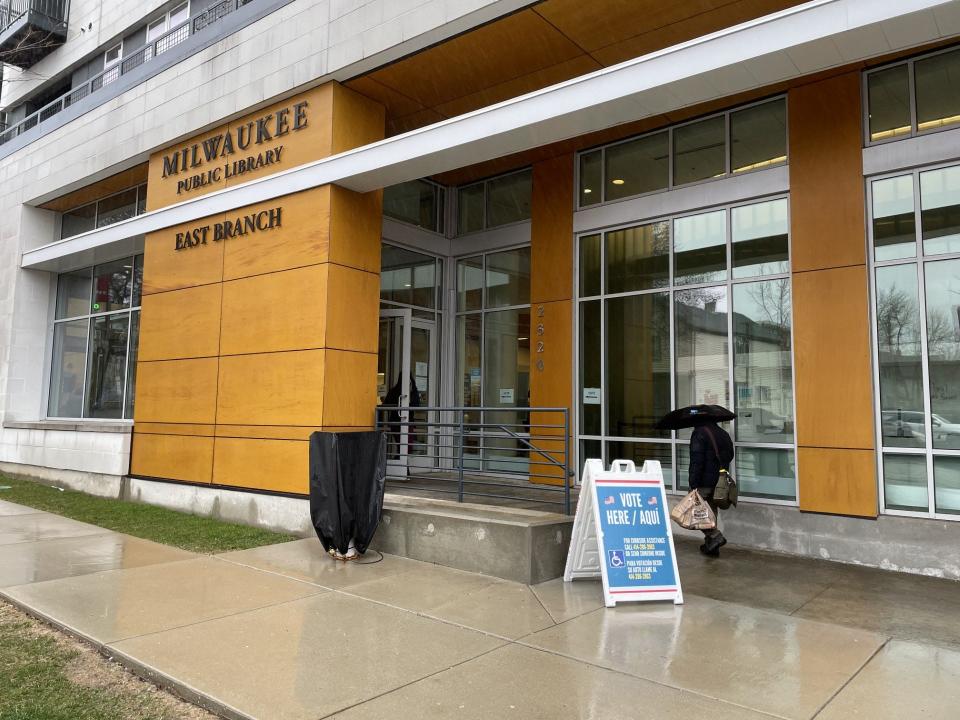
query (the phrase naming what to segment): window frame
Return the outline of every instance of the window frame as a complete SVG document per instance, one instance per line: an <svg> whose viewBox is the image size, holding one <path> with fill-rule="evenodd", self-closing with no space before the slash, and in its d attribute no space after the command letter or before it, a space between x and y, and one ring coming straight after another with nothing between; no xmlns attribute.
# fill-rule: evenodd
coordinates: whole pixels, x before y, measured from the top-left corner
<svg viewBox="0 0 960 720"><path fill-rule="evenodd" d="M531 218L490 226L488 215L488 201L489 197L488 182L523 173L531 173L531 197L532 195L532 166L527 166L522 168L484 178L480 180L460 185L454 186L452 195L454 224L452 237L466 237L493 230L520 225L531 222ZM464 232L460 227L460 191L467 188L479 186L483 185L483 223L481 228ZM474 254L468 252L468 256Z"/></svg>
<svg viewBox="0 0 960 720"><path fill-rule="evenodd" d="M926 266L939 261L960 260L960 252L926 255L922 238L922 199L920 193L920 177L922 173L960 166L955 160L919 166L864 177L867 217L868 284L869 289L870 331L874 411L873 415L874 427L876 474L878 491L878 511L882 515L960 522L960 514L937 512L934 464L937 457L960 457L960 449L937 449L933 447L932 414L932 402L929 361L929 339L927 333ZM879 268L912 265L917 275L917 289L921 353L921 379L923 386L924 446L919 448L899 447L885 447L883 440L883 409L881 403L876 271ZM916 254L912 257L877 261L875 256L872 182L904 176L911 176L914 195L914 206ZM924 458L927 475L927 511L886 508L886 498L884 456L911 456Z"/></svg>
<svg viewBox="0 0 960 720"><path fill-rule="evenodd" d="M45 362L43 404L43 420L55 422L74 422L112 424L133 424L133 408L131 404L131 417L126 417L129 386L129 367L132 336L131 329L135 313L139 317L142 307L142 292L139 305L133 305L133 295L131 286L131 307L97 313L92 310L95 278L94 269L99 265L129 259L132 265L131 284L134 280L137 267L143 268L144 260L144 252L132 255L127 255L55 274L51 292L51 309L49 313L48 348ZM121 401L121 418L101 418L85 416L87 397L88 375L88 365L92 339L91 334L93 319L108 318L127 314L127 333L126 352L124 360L124 389ZM54 341L57 325L81 321L86 322L86 343L85 347L81 396L81 416L51 415L50 408L55 363L54 352ZM87 303L88 313L73 315L57 318L56 313L60 276L66 274L89 269L91 276L90 292Z"/></svg>
<svg viewBox="0 0 960 720"><path fill-rule="evenodd" d="M423 182L432 186L434 193L435 211L434 216L434 227L427 227L389 214L384 210L383 215L392 221L424 231L436 234L440 236L446 236L446 208L448 187L427 178L416 178L413 182ZM401 185L406 183L398 183Z"/></svg>
<svg viewBox="0 0 960 720"><path fill-rule="evenodd" d="M148 44L157 40L163 36L166 32L170 31L183 24L190 22L191 14L191 0L185 0L184 2L178 3L162 14L147 23L145 30L145 42ZM171 21L174 11L182 7L186 7L187 18L184 22L174 26L171 25ZM156 36L152 38L150 36L150 28L158 24L162 23L162 28Z"/></svg>
<svg viewBox="0 0 960 720"><path fill-rule="evenodd" d="M96 206L93 218L94 222L93 228L85 232L92 232L124 221L123 220L101 226L98 225L100 214L100 203L104 201L132 190L136 190L135 217L145 213L140 213L141 199L145 205L148 184L144 182L103 196L89 202L79 204L59 213L57 233L57 240L64 240L76 237L86 233L80 233L63 237L62 217L77 210L92 205Z"/></svg>
<svg viewBox="0 0 960 720"><path fill-rule="evenodd" d="M918 128L916 87L914 66L916 62L939 55L954 52L960 53L960 45L955 45L894 62L869 68L861 72L861 84L863 141L864 147L876 146L937 133L960 129L960 122L943 127L930 128L922 130ZM869 82L870 76L899 66L908 66L908 85L910 109L910 132L876 140L871 139L870 129ZM869 179L882 179L879 175ZM901 172L891 176L905 174Z"/></svg>
<svg viewBox="0 0 960 720"><path fill-rule="evenodd" d="M790 161L789 144L789 101L786 93L782 93L670 125L661 127L609 143L580 150L575 154L574 173L574 212L589 210L653 195L743 176L773 168L788 166ZM606 157L607 149L658 134L668 132L668 175L666 187L611 200L607 199L606 184L605 180L607 163ZM732 171L731 132L731 115L745 109L779 101L784 103L785 119L785 152L784 161L735 173ZM674 179L675 144L674 133L676 129L721 116L725 117L724 144L724 175L676 185ZM600 201L581 206L581 157L600 150L600 174L601 180Z"/></svg>
<svg viewBox="0 0 960 720"><path fill-rule="evenodd" d="M724 341L728 347L726 384L730 403L736 411L735 344L733 291L736 286L774 280L791 281L793 251L790 224L792 210L789 192L778 192L766 195L671 214L651 216L616 224L601 225L574 233L574 254L573 383L575 398L572 415L574 451L578 464L582 465L581 448L584 441L599 443L603 454L610 443L648 443L670 448L672 482L667 480L667 493L679 495L688 492L680 488L678 469L681 447L687 443L673 430L667 438L618 436L607 433L608 409L606 397L608 388L607 365L608 326L606 300L643 295L667 294L669 309L669 335L670 397L671 408L677 405L676 301L676 292L707 288L725 288L727 300L727 335ZM660 222L667 222L669 235L669 268L668 283L662 287L611 293L606 293L605 235L611 232ZM788 251L787 270L783 272L736 278L733 274L733 247L732 218L734 209L784 199L787 204ZM721 281L677 285L675 281L674 222L679 219L711 213L720 210L725 211L725 242L727 262L727 278ZM600 344L601 421L599 434L581 433L583 401L581 387L581 323L583 303L599 301L601 321ZM763 443L737 440L735 420L730 433L736 449L770 450L786 450L793 453L794 479L794 499L740 496L743 502L797 507L800 503L798 440L796 429L796 353L792 287L790 321L792 404L794 426L792 443ZM583 238L600 235L600 293L592 295L582 295L580 277L580 246ZM735 458L733 472L737 475Z"/></svg>

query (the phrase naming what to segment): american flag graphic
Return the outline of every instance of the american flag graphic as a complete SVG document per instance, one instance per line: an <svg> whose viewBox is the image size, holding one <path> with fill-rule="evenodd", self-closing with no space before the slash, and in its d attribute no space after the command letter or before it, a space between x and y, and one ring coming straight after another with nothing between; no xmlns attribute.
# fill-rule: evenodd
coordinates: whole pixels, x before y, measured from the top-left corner
<svg viewBox="0 0 960 720"><path fill-rule="evenodd" d="M615 497L613 496L607 496L604 501L605 506L606 505L611 505L615 504Z"/></svg>
<svg viewBox="0 0 960 720"><path fill-rule="evenodd" d="M650 497L648 501L648 505L653 506L658 504L658 500L657 497L653 496L654 497Z"/></svg>

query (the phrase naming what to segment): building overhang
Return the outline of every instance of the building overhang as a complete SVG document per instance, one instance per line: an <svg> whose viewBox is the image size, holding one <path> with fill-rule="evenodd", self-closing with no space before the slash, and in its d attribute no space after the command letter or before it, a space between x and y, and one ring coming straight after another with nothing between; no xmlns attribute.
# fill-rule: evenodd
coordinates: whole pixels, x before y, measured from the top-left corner
<svg viewBox="0 0 960 720"><path fill-rule="evenodd" d="M960 0L816 0L714 33L479 110L251 182L160 209L120 223L24 252L21 267L54 271L76 264L75 255L97 249L104 251L133 237L331 183L362 193L412 179L429 176L680 109L960 35Z"/></svg>

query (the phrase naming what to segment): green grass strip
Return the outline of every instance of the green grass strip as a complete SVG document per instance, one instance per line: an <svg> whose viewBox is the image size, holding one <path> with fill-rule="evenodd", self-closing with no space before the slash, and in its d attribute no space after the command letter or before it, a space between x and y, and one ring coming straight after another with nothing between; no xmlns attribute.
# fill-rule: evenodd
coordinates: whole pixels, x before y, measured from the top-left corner
<svg viewBox="0 0 960 720"><path fill-rule="evenodd" d="M0 489L0 499L24 505L141 538L199 553L215 553L261 546L294 540L293 536L253 527L196 516L150 505L93 496L69 490L62 490L34 482L0 476L0 486L10 486L10 489Z"/></svg>

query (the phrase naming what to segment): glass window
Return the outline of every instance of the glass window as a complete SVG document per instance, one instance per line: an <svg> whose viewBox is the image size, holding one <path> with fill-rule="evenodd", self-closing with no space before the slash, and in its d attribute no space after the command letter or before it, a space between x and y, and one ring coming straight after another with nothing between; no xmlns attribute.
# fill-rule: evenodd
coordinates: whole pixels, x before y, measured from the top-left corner
<svg viewBox="0 0 960 720"><path fill-rule="evenodd" d="M733 277L738 278L789 272L788 216L788 207L786 198L767 202L733 208L731 212Z"/></svg>
<svg viewBox="0 0 960 720"><path fill-rule="evenodd" d="M137 213L137 188L132 188L99 201L97 211L97 227L101 227L119 222L134 217Z"/></svg>
<svg viewBox="0 0 960 720"><path fill-rule="evenodd" d="M63 212L61 220L61 239L68 238L95 229L96 225L96 203L92 203L64 213Z"/></svg>
<svg viewBox="0 0 960 720"><path fill-rule="evenodd" d="M170 11L170 23L169 27L172 29L187 21L189 17L189 3L186 2L179 5Z"/></svg>
<svg viewBox="0 0 960 720"><path fill-rule="evenodd" d="M129 307L132 293L133 258L128 258L94 267L94 285L93 302L91 306L91 312L98 313L125 309Z"/></svg>
<svg viewBox="0 0 960 720"><path fill-rule="evenodd" d="M668 133L666 131L607 147L606 154L605 200L614 200L667 188L669 183L669 144Z"/></svg>
<svg viewBox="0 0 960 720"><path fill-rule="evenodd" d="M911 134L911 115L908 65L904 64L884 70L872 73L867 76L870 140L875 141Z"/></svg>
<svg viewBox="0 0 960 720"><path fill-rule="evenodd" d="M920 173L921 214L922 236L925 255L960 252L960 165Z"/></svg>
<svg viewBox="0 0 960 720"><path fill-rule="evenodd" d="M942 128L960 123L960 49L916 60L914 64L918 131Z"/></svg>
<svg viewBox="0 0 960 720"><path fill-rule="evenodd" d="M139 255L134 258L133 290L132 295L132 306L137 307L141 306L141 300L143 281L143 255Z"/></svg>
<svg viewBox="0 0 960 720"><path fill-rule="evenodd" d="M599 234L582 237L580 241L579 269L580 281L580 297L586 297L601 294L601 239Z"/></svg>
<svg viewBox="0 0 960 720"><path fill-rule="evenodd" d="M146 39L148 43L160 37L165 31L167 26L166 23L166 16L154 21L148 25Z"/></svg>
<svg viewBox="0 0 960 720"><path fill-rule="evenodd" d="M457 333L458 365L461 371L457 402L464 407L482 407L481 384L481 343L482 315L476 314L457 317Z"/></svg>
<svg viewBox="0 0 960 720"><path fill-rule="evenodd" d="M913 191L913 175L906 175L872 182L874 256L877 261L916 257L916 234Z"/></svg>
<svg viewBox="0 0 960 720"><path fill-rule="evenodd" d="M433 309L436 305L437 285L437 263L434 257L383 243L381 255L381 289L380 296L382 300Z"/></svg>
<svg viewBox="0 0 960 720"><path fill-rule="evenodd" d="M117 315L92 318L89 350L87 354L86 403L85 417L94 418L122 418L124 406L124 389L127 372L126 362L128 341L129 314L123 313Z"/></svg>
<svg viewBox="0 0 960 720"><path fill-rule="evenodd" d="M647 293L647 294L607 299L606 379L607 435L619 437L667 437L670 433L654 429L654 424L671 409L669 293Z"/></svg>
<svg viewBox="0 0 960 720"><path fill-rule="evenodd" d="M601 184L602 170L602 150L597 150L589 153L585 153L580 156L580 190L579 205L583 207L602 202Z"/></svg>
<svg viewBox="0 0 960 720"><path fill-rule="evenodd" d="M886 447L925 447L924 384L923 378L920 315L917 271L915 263L876 268L876 301L877 331L882 443Z"/></svg>
<svg viewBox="0 0 960 720"><path fill-rule="evenodd" d="M484 275L483 266L483 258L478 256L459 260L457 266L457 277L458 311L465 311L478 310L482 308Z"/></svg>
<svg viewBox="0 0 960 720"><path fill-rule="evenodd" d="M441 209L438 204L439 195L437 186L423 180L416 180L384 188L383 195L383 213L392 218L434 231L438 231L438 217Z"/></svg>
<svg viewBox="0 0 960 720"><path fill-rule="evenodd" d="M609 441L607 454L609 459L605 467L615 460L628 460L633 461L638 469L647 460L660 461L666 487L672 486L673 469L671 445L663 443L657 443L626 441Z"/></svg>
<svg viewBox="0 0 960 720"><path fill-rule="evenodd" d="M669 283L669 256L670 250L669 223L665 221L606 233L605 239L606 271L606 292L613 293L666 287Z"/></svg>
<svg viewBox="0 0 960 720"><path fill-rule="evenodd" d="M91 267L80 270L61 274L58 279L56 314L57 319L67 318L88 315L91 299Z"/></svg>
<svg viewBox="0 0 960 720"><path fill-rule="evenodd" d="M786 102L783 98L754 106L730 114L731 154L731 172L736 173L762 168L786 162L787 157Z"/></svg>
<svg viewBox="0 0 960 720"><path fill-rule="evenodd" d="M140 312L136 311L131 314L129 353L129 357L127 365L127 380L125 400L124 417L129 418L133 418L133 412L136 382L139 336L139 328Z"/></svg>
<svg viewBox="0 0 960 720"><path fill-rule="evenodd" d="M580 325L580 368L581 418L580 433L587 435L600 435L602 431L601 426L601 394L602 390L601 377L602 338L601 323L601 300L596 300L581 304Z"/></svg>
<svg viewBox="0 0 960 720"><path fill-rule="evenodd" d="M742 496L769 499L796 500L795 465L793 450L771 448L737 447L734 463L734 472Z"/></svg>
<svg viewBox="0 0 960 720"><path fill-rule="evenodd" d="M885 507L888 509L914 511L926 511L928 507L928 489L926 457L921 455L900 455L884 454L883 459L884 491Z"/></svg>
<svg viewBox="0 0 960 720"><path fill-rule="evenodd" d="M926 296L926 317L933 448L938 449L960 449L960 340L960 259L927 263L926 268L925 286Z"/></svg>
<svg viewBox="0 0 960 720"><path fill-rule="evenodd" d="M674 295L677 407L699 404L715 404L730 407L728 371L727 306L727 288L724 286L677 291Z"/></svg>
<svg viewBox="0 0 960 720"><path fill-rule="evenodd" d="M530 406L530 309L526 308L484 313L483 337L484 341L483 378L484 405L488 407L519 408ZM511 432L521 432L526 413L485 413L485 423L504 423ZM517 441L511 440L505 446L515 448ZM507 454L516 457L516 452ZM499 456L504 453L492 453Z"/></svg>
<svg viewBox="0 0 960 720"><path fill-rule="evenodd" d="M727 277L726 218L726 211L717 211L698 215L674 219L674 240L675 284L692 284L721 281Z"/></svg>
<svg viewBox="0 0 960 720"><path fill-rule="evenodd" d="M935 504L937 513L960 514L960 457L944 457L934 457Z"/></svg>
<svg viewBox="0 0 960 720"><path fill-rule="evenodd" d="M59 417L79 418L82 414L85 363L89 320L84 319L56 324L54 328L53 347L53 357L48 412L50 416Z"/></svg>
<svg viewBox="0 0 960 720"><path fill-rule="evenodd" d="M122 44L117 44L116 46L112 47L106 51L104 59L105 67L108 67L116 63L120 60L122 48Z"/></svg>
<svg viewBox="0 0 960 720"><path fill-rule="evenodd" d="M718 116L678 127L673 130L674 154L674 168L673 185L681 185L724 175L726 171L725 132L726 116Z"/></svg>
<svg viewBox="0 0 960 720"><path fill-rule="evenodd" d="M483 230L484 226L484 186L482 182L474 185L458 188L458 233L463 234Z"/></svg>
<svg viewBox="0 0 960 720"><path fill-rule="evenodd" d="M519 249L487 254L486 259L486 308L493 308L529 304L530 300L530 247L524 247Z"/></svg>
<svg viewBox="0 0 960 720"><path fill-rule="evenodd" d="M527 171L503 176L489 180L486 184L486 227L490 228L498 226L530 219L531 213L532 171Z"/></svg>
<svg viewBox="0 0 960 720"><path fill-rule="evenodd" d="M137 208L137 216L146 213L147 189L147 185L145 184L137 188L138 195Z"/></svg>
<svg viewBox="0 0 960 720"><path fill-rule="evenodd" d="M734 380L736 397L735 402L737 415L736 436L738 441L774 443L793 443L793 399L791 325L791 289L789 277L759 282L733 285Z"/></svg>

